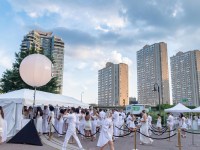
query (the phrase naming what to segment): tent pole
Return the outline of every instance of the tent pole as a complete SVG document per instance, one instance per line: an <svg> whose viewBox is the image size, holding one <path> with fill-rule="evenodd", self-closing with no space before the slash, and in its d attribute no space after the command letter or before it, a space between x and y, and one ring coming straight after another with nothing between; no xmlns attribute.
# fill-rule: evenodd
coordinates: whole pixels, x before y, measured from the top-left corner
<svg viewBox="0 0 200 150"><path fill-rule="evenodd" d="M33 114L34 112L35 103L36 93L36 86L34 89L34 93L33 98L34 96L33 105ZM33 115L33 117L34 117L34 116ZM33 118L32 117L32 119L33 119Z"/></svg>

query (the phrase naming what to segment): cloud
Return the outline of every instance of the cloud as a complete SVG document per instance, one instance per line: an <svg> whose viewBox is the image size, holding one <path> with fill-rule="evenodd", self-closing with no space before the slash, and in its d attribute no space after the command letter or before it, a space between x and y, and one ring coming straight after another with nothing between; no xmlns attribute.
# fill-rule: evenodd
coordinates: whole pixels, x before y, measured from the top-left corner
<svg viewBox="0 0 200 150"><path fill-rule="evenodd" d="M6 69L11 69L12 67L12 61L5 51L1 49L0 50L0 56L2 56L0 60L0 66Z"/></svg>
<svg viewBox="0 0 200 150"><path fill-rule="evenodd" d="M169 57L181 50L186 51L194 49L199 49L200 19L199 20L200 8L200 0L195 0L191 1L185 0L158 0L142 0L138 1L124 0L90 0L62 1L48 0L48 2L43 0L8 0L12 8L19 23L17 24L22 24L23 29L38 29L49 31L53 31L54 34L62 38L65 43L65 78L64 76L65 93L69 93L80 98L80 91L85 90L89 91L93 94L84 94L85 98L92 99L96 99L97 85L97 70L105 67L106 62L110 61L116 63L123 62L129 64L130 72L133 78L131 79L130 84L131 86L135 85L129 90L135 94L131 96L137 96L136 86L137 84L136 61L136 51L140 49L145 45L163 41L168 44L168 49ZM8 63L4 63L10 60L0 60L0 66L9 67Z"/></svg>

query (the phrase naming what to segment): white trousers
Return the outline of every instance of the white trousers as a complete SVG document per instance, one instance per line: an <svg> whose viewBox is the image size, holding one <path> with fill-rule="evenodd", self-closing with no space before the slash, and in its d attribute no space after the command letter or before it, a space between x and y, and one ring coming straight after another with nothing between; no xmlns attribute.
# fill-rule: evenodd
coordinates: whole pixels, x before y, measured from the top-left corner
<svg viewBox="0 0 200 150"><path fill-rule="evenodd" d="M73 137L76 141L80 149L81 147L82 149L82 146L78 137L76 133L76 130L72 131L68 130L67 131L64 142L63 143L62 149L60 150L67 150L67 145L69 140L72 135Z"/></svg>
<svg viewBox="0 0 200 150"><path fill-rule="evenodd" d="M48 131L48 123L47 119L43 119L42 125L43 131L43 133L47 133Z"/></svg>

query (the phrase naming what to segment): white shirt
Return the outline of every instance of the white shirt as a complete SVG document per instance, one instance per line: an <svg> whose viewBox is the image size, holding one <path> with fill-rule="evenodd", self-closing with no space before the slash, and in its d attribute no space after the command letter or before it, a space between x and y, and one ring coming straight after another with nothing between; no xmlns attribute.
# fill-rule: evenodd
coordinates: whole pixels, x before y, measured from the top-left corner
<svg viewBox="0 0 200 150"><path fill-rule="evenodd" d="M45 110L43 110L43 119L46 120L47 120L47 119L49 115L49 110L47 109Z"/></svg>
<svg viewBox="0 0 200 150"><path fill-rule="evenodd" d="M119 121L119 114L116 110L113 115L113 123L118 123Z"/></svg>
<svg viewBox="0 0 200 150"><path fill-rule="evenodd" d="M167 124L173 126L174 122L174 117L171 115L169 115L167 120Z"/></svg>
<svg viewBox="0 0 200 150"><path fill-rule="evenodd" d="M121 114L122 118L125 119L126 117L125 113L123 112L118 113Z"/></svg>
<svg viewBox="0 0 200 150"><path fill-rule="evenodd" d="M75 113L71 113L73 114L68 114L68 116L66 117L68 120L68 130L75 131L76 131L76 117Z"/></svg>
<svg viewBox="0 0 200 150"><path fill-rule="evenodd" d="M105 119L105 115L106 115L104 111L101 111L99 114L101 120Z"/></svg>

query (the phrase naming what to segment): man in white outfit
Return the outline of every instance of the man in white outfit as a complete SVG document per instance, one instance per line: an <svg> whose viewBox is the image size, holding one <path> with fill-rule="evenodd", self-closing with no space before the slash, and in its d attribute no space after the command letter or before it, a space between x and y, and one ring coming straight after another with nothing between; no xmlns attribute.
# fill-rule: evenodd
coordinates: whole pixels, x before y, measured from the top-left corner
<svg viewBox="0 0 200 150"><path fill-rule="evenodd" d="M99 116L100 116L100 120L104 120L105 118L106 113L101 109L98 111L100 111Z"/></svg>
<svg viewBox="0 0 200 150"><path fill-rule="evenodd" d="M170 136L174 135L173 134L173 131L170 130L173 130L174 122L174 118L171 113L167 113L168 115L167 121L167 125L171 132L170 131Z"/></svg>
<svg viewBox="0 0 200 150"><path fill-rule="evenodd" d="M114 134L115 136L119 136L119 128L118 130L119 126L119 113L116 109L113 114L113 120L114 130ZM114 139L116 138L118 137L114 137Z"/></svg>
<svg viewBox="0 0 200 150"><path fill-rule="evenodd" d="M68 119L68 127L64 142L63 143L62 149L60 150L67 150L67 145L69 140L72 135L73 137L76 141L80 149L84 149L83 148L80 142L76 133L76 116L74 112L75 112L75 108L72 107L70 113L66 118Z"/></svg>

